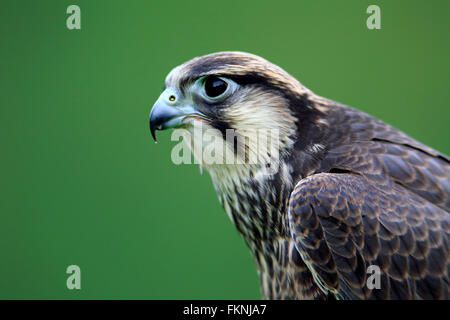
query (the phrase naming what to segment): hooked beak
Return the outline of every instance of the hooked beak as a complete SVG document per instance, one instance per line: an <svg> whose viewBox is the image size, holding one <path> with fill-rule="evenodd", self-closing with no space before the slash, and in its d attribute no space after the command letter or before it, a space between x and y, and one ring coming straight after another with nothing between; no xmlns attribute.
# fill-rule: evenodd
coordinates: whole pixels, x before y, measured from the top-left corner
<svg viewBox="0 0 450 320"><path fill-rule="evenodd" d="M188 116L194 114L198 114L197 110L190 105L180 106L175 103L168 100L168 94L165 92L163 92L152 108L149 119L149 123L151 134L156 143L157 140L155 130L162 130L179 127L183 125L183 120Z"/></svg>

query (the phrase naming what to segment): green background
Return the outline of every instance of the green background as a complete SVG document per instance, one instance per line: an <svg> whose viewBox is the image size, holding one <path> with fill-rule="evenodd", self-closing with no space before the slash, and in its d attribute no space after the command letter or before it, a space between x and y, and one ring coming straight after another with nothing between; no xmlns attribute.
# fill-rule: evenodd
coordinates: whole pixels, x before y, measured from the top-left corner
<svg viewBox="0 0 450 320"><path fill-rule="evenodd" d="M34 1L1 0L1 10L0 181L0 298L123 299L251 299L260 297L258 279L250 253L219 205L208 174L200 175L198 165L173 165L169 154L175 143L170 141L170 132L159 133L160 144L154 144L148 131L148 115L162 88L165 75L175 66L195 56L223 50L241 50L260 55L281 66L318 94L361 109L403 130L420 141L448 154L450 150L448 131L450 90L449 1L319 1L112 1ZM66 289L66 267L72 264L80 265L82 274L82 290ZM82 30L66 29L66 7L76 3L81 7ZM369 3L381 6L382 30L368 30L365 24Z"/></svg>

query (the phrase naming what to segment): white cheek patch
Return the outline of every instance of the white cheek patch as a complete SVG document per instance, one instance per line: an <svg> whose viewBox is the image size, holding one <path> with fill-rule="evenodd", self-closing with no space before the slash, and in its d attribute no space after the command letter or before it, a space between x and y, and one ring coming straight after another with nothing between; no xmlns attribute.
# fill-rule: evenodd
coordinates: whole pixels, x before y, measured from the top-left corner
<svg viewBox="0 0 450 320"><path fill-rule="evenodd" d="M235 128L244 132L252 132L260 131L259 137L261 137L261 133L266 132L269 140L269 134L278 131L279 145L289 148L291 143L290 138L295 134L296 130L295 123L296 119L289 111L286 100L282 97L273 93L269 93L257 88L253 88L239 93L240 97L233 105L227 108L226 113L227 121Z"/></svg>

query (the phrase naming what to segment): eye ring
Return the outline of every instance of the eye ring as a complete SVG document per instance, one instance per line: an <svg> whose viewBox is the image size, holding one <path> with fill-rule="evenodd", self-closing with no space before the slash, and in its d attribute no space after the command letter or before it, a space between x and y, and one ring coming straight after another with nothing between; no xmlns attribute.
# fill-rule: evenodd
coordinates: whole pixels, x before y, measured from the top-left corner
<svg viewBox="0 0 450 320"><path fill-rule="evenodd" d="M226 81L222 78L215 76L206 76L203 82L203 89L206 96L210 99L216 100L219 99L224 96L224 94L228 91L229 87L229 85L227 81Z"/></svg>

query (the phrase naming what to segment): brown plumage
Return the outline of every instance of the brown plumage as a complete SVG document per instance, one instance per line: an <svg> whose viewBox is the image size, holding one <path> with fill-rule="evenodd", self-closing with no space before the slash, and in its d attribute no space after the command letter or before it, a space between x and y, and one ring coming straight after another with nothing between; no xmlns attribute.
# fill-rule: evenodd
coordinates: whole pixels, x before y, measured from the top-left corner
<svg viewBox="0 0 450 320"><path fill-rule="evenodd" d="M166 79L166 90L177 99L169 108L165 106L164 93L155 105L150 118L151 130L164 129L178 117L175 126L191 130L198 124L216 129L218 138L225 138L227 130L251 130L277 128L279 132L278 169L273 175L266 171L272 156L267 150L257 150L251 140L247 146L247 152L264 153L265 160L258 164L203 164L210 173L220 201L253 254L260 277L262 298L276 299L449 299L450 247L450 162L448 157L418 142L396 129L358 110L315 95L282 69L257 56L239 52L223 52L196 58L172 70ZM216 99L205 96L205 82L213 76L213 85L231 88ZM379 289L368 286L368 266L378 266L381 272ZM167 116L175 109L184 110L188 104L190 112ZM198 156L202 151L192 144L192 152Z"/></svg>

